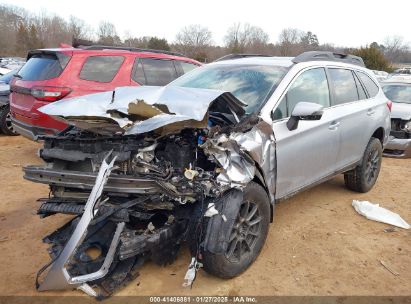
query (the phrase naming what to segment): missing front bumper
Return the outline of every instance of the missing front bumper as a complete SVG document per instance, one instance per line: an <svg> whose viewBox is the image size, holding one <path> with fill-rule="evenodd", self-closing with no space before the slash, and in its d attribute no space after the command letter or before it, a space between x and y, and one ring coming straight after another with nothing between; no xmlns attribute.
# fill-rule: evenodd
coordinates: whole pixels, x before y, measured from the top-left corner
<svg viewBox="0 0 411 304"><path fill-rule="evenodd" d="M403 139L397 138L390 136L390 137L389 141L384 150L383 155L388 157L399 158L410 158L411 156L411 139Z"/></svg>

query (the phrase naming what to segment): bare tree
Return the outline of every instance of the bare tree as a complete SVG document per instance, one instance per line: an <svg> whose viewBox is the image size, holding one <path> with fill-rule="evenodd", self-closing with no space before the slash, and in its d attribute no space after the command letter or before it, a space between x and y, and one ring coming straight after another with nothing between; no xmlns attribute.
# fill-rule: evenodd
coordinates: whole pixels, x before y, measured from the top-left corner
<svg viewBox="0 0 411 304"><path fill-rule="evenodd" d="M119 37L115 28L114 24L111 23L106 21L101 21L98 28L97 32L98 38L98 43L108 45L116 45L121 44L121 41Z"/></svg>
<svg viewBox="0 0 411 304"><path fill-rule="evenodd" d="M89 25L87 25L85 21L74 16L70 16L68 25L69 31L74 38L88 40L92 39L92 31Z"/></svg>
<svg viewBox="0 0 411 304"><path fill-rule="evenodd" d="M397 62L400 57L405 53L406 53L410 50L409 49L408 45L404 43L404 39L400 36L395 35L393 36L389 36L385 38L383 47L384 53L388 60L392 62Z"/></svg>
<svg viewBox="0 0 411 304"><path fill-rule="evenodd" d="M175 48L179 51L185 54L190 57L203 61L206 59L204 54L205 48L209 47L212 43L212 34L210 30L206 27L202 26L198 24L193 24L195 25L190 25L183 28L177 33L176 38L176 43Z"/></svg>
<svg viewBox="0 0 411 304"><path fill-rule="evenodd" d="M126 37L124 41L124 45L129 47L142 48L148 48L149 42L151 38L150 36L139 37L137 38L130 35L126 36Z"/></svg>
<svg viewBox="0 0 411 304"><path fill-rule="evenodd" d="M279 36L279 40L280 50L282 56L287 56L296 55L301 52L301 46L299 46L301 39L305 36L304 32L298 29L294 28L286 28L281 31Z"/></svg>
<svg viewBox="0 0 411 304"><path fill-rule="evenodd" d="M267 45L269 37L267 33L263 31L263 29L259 27L251 25L247 23L243 24L239 23L234 23L228 30L226 35L224 39L226 45L230 50L230 51L235 53L242 52L251 51L251 52L255 51L259 48L265 47Z"/></svg>

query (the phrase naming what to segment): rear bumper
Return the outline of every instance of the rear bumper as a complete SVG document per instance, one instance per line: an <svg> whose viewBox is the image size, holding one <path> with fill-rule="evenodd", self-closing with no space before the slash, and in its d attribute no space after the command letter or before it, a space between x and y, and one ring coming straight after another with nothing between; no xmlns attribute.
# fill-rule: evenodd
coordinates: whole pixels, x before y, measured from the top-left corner
<svg viewBox="0 0 411 304"><path fill-rule="evenodd" d="M390 139L384 150L383 155L388 157L399 158L410 158L411 156L411 139L401 139L390 136Z"/></svg>
<svg viewBox="0 0 411 304"><path fill-rule="evenodd" d="M53 135L59 132L60 132L60 130L48 128L38 127L27 124L24 123L14 118L12 118L12 124L15 131L25 137L31 140L36 141L40 135Z"/></svg>

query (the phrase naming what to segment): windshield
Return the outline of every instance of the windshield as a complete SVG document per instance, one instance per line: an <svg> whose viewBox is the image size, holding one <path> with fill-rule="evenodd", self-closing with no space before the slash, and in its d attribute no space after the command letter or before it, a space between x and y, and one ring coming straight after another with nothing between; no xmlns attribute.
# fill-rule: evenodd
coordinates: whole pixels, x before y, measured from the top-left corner
<svg viewBox="0 0 411 304"><path fill-rule="evenodd" d="M8 85L11 80L11 79L13 76L18 70L19 69L14 69L16 70L13 70L2 76L0 76L0 82L4 82Z"/></svg>
<svg viewBox="0 0 411 304"><path fill-rule="evenodd" d="M389 99L394 102L405 103L411 104L411 84L409 85L388 85L383 87L383 90L388 99Z"/></svg>
<svg viewBox="0 0 411 304"><path fill-rule="evenodd" d="M231 92L237 98L247 105L245 110L248 114L256 111L266 100L276 87L289 68L286 67L263 65L211 65L195 69L191 72L182 76L171 83L170 86L174 86L220 90Z"/></svg>

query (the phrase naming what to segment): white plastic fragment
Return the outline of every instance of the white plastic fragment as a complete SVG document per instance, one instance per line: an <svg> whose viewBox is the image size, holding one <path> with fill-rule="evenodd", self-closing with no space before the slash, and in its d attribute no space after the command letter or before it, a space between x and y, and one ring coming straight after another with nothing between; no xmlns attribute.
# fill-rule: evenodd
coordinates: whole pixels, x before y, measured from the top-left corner
<svg viewBox="0 0 411 304"><path fill-rule="evenodd" d="M76 288L82 291L88 295L93 297L97 297L98 295L96 291L89 285L86 283L84 283L79 286Z"/></svg>
<svg viewBox="0 0 411 304"><path fill-rule="evenodd" d="M353 200L352 205L357 212L362 215L368 219L389 224L395 226L406 229L410 229L410 225L405 221L397 214L393 212L379 206L379 204L374 204L367 201L363 201Z"/></svg>
<svg viewBox="0 0 411 304"><path fill-rule="evenodd" d="M183 284L181 285L184 287L191 287L194 280L196 276L197 270L203 266L201 262L200 264L196 259L197 258L193 257L192 258L187 271L185 275Z"/></svg>
<svg viewBox="0 0 411 304"><path fill-rule="evenodd" d="M224 222L227 222L227 219L225 215L223 213L222 218Z"/></svg>
<svg viewBox="0 0 411 304"><path fill-rule="evenodd" d="M208 208L207 206L207 211L206 211L204 216L207 217L211 217L219 213L217 209L215 208L215 204L213 203L209 203Z"/></svg>

